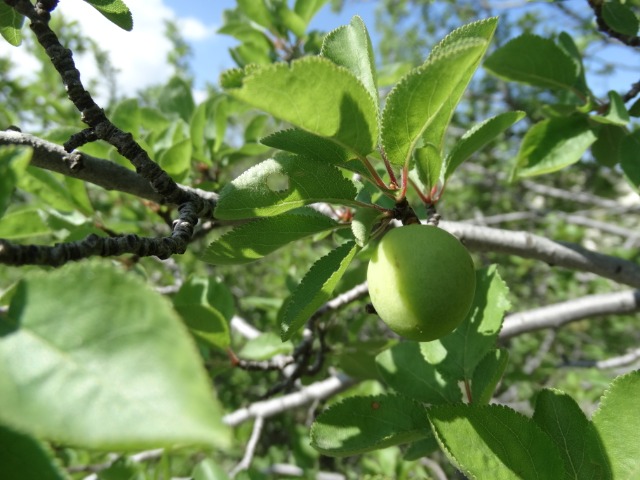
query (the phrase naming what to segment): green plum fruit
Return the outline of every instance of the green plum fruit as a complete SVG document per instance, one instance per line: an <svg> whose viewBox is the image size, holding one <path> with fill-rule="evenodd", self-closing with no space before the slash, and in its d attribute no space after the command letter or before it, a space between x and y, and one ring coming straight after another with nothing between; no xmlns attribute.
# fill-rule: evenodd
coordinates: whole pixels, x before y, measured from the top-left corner
<svg viewBox="0 0 640 480"><path fill-rule="evenodd" d="M437 339L451 332L460 325L467 315L474 299L476 278L473 261L467 250L456 237L437 227L425 225L409 225L393 229L385 234L376 248L368 266L367 277L371 301L379 316L394 332L407 339L424 342Z"/></svg>

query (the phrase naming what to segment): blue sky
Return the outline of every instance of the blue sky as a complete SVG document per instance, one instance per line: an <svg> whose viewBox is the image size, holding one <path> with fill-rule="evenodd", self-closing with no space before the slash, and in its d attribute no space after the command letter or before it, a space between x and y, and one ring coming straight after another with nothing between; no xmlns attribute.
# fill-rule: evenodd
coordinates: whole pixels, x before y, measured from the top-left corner
<svg viewBox="0 0 640 480"><path fill-rule="evenodd" d="M120 73L118 79L123 95L134 95L137 90L151 84L163 83L172 74L166 60L170 45L164 36L164 23L168 18L178 23L186 39L191 45L194 53L192 69L196 79L196 90L202 90L206 82L216 83L221 71L234 65L228 52L229 47L237 44L233 38L215 33L222 24L222 14L224 10L235 6L235 0L125 0L134 15L134 27L132 32L125 32L107 21L83 0L63 0L58 7L63 15L78 20L84 31L110 52L112 61ZM600 56L615 60L627 67L636 69L620 68L612 75L600 78L592 77L590 84L598 95L605 95L608 88L624 92L640 78L638 55L628 47L617 47L600 52ZM312 28L327 31L347 23L353 15L359 14L369 27L375 46L376 40L374 27L376 0L347 0L344 10L338 14L331 11L330 5L325 5L311 23ZM24 49L11 47L5 42L0 42L0 55L9 55L16 64L19 76L27 76L37 68L37 62L26 54ZM528 2L524 0L492 0L497 13L516 14L532 9L550 9L544 2ZM91 57L76 56L76 61L85 80L96 75L95 63ZM551 17L547 25L554 31L560 31L566 25L552 25L555 17ZM567 0L566 4L571 6L586 5L585 0ZM93 92L100 100L101 92Z"/></svg>

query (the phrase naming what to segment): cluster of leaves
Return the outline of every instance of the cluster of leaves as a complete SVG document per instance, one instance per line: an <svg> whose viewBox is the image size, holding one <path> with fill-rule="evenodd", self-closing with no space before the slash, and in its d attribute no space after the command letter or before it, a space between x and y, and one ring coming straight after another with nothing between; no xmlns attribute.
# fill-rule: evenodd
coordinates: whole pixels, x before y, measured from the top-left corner
<svg viewBox="0 0 640 480"><path fill-rule="evenodd" d="M108 109L114 123L132 134L175 180L220 192L215 218L237 225L208 245L199 257L197 242L175 269L196 272L176 287L169 302L145 283L171 283L175 271L146 260L125 260L120 267L97 262L68 266L55 273L28 272L0 298L0 349L3 365L0 443L15 446L6 471L20 478L66 478L52 456L70 466L104 461L101 451L203 445L220 450L211 457L230 467L230 431L219 423L223 409L235 409L274 380L266 373L255 376L231 370L223 350L232 347L240 358L259 361L292 353L301 326L334 294L362 281L368 246L398 212L398 206L408 197L420 216L447 191L447 207L467 212L469 204L503 211L517 208L522 190L510 184L516 200L498 197L498 188L472 184L458 189L453 170L524 116L520 111L501 113L477 123L473 115L464 135L447 135L463 96L495 33L496 18L468 24L438 42L422 65L411 70L406 63L377 67L366 25L358 18L326 35L307 31L311 18L327 1L238 1L238 9L227 11L222 31L242 42L231 53L241 69L228 72L221 78L225 94L212 90L208 99L196 106L188 79L175 77L144 100L126 99ZM506 288L493 267L478 272L477 306L460 330L438 341L424 344L389 342L361 311L343 316L325 332L334 345L329 363L366 382L353 393L376 393L384 383L390 392L352 396L334 404L315 421L311 436L316 453L306 448L307 431L291 419L278 420L270 438L286 434L296 462L311 471L317 468L318 453L340 457L369 452L359 470L393 475L397 445L409 444L403 459L416 460L440 448L457 468L471 476L569 478L633 478L638 469L633 412L640 382L636 373L618 378L604 396L596 415L589 421L569 395L548 388L538 394L532 419L489 403L497 389L523 382L522 356L538 347L530 337L505 349L495 346L506 308ZM560 100L542 107L545 118L527 130L513 169L513 179L554 172L559 186L577 178L562 168L577 163L590 147L598 168L620 166L632 186L638 188L639 178L632 156L639 140L632 122L639 104L626 108L624 96L611 90L604 104L588 88L581 54L569 34L553 40L526 33L491 53L484 66L498 77L550 91ZM145 235L155 231L154 221L169 219L167 207L140 205L115 192L99 192L79 181L29 167L29 149L0 149L0 238L70 241L92 233L110 235L119 230ZM227 478L209 459L198 464L187 448L181 461L174 452L149 470L122 460L102 473L117 478L148 474L170 476L169 456L176 470L199 479ZM511 261L508 274L521 297L540 301L530 282L539 272L527 261ZM602 15L610 28L624 35L635 35L627 4L613 1L603 3ZM232 316L239 311L269 331L248 342L233 341L228 330ZM121 28L132 29L131 14L120 0L88 2ZM286 299L260 297L260 292L282 296L282 276L316 259L319 253L297 241L323 238L321 258L306 272L286 279L290 294ZM13 44L19 43L22 18L0 1L0 33ZM61 144L78 128L70 112L55 108L63 128L46 131L45 138ZM587 293L573 277L540 281L564 297ZM82 151L129 166L113 147L93 143ZM254 469L288 459L288 453L272 444ZM634 342L625 329L604 326L598 336ZM558 222L555 238L579 239L583 233ZM341 212L340 218L329 218L308 205L330 204ZM219 385L219 401L211 398L202 362ZM230 183L226 180L244 166L247 157L252 166ZM379 88L394 85L381 107ZM238 445L250 437L248 430L237 431ZM386 461L388 467L368 465L366 458ZM270 134L275 119L289 126ZM259 163L273 147L283 151ZM63 444L99 451L63 450ZM244 103L267 113L249 113ZM457 18L477 15L473 8ZM326 364L316 378L326 377ZM271 262L253 262L269 255Z"/></svg>

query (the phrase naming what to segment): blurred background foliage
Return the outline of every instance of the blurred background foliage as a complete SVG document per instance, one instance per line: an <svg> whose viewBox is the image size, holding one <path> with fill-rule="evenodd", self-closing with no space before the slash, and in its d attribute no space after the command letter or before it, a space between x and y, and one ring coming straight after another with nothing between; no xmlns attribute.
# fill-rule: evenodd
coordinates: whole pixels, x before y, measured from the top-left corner
<svg viewBox="0 0 640 480"><path fill-rule="evenodd" d="M444 219L530 232L555 240L575 243L638 263L639 200L619 169L600 163L590 154L569 168L530 180L510 182L509 176L522 137L534 122L546 117L545 105L573 101L564 95L503 81L479 70L454 117L450 138L456 138L474 124L501 111L517 109L527 111L527 118L460 169L438 208ZM168 83L147 88L132 98L121 98L109 57L89 38L81 36L76 24L54 15L53 28L74 52L92 51L101 73L89 86L109 91L106 110L114 123L129 131L165 169L181 183L215 192L251 165L273 154L258 139L280 128L273 119L245 107L209 84L204 101L193 100L193 78L188 69L190 50L176 25L167 23L166 35L174 47L167 60L176 71ZM640 67L606 51L623 49L597 31L587 2L556 2L545 5L479 1L382 0L376 3L376 25L368 25L378 38L376 52L383 94L406 72L423 61L432 46L448 32L466 22L498 14L501 18L492 49L525 31L553 38L566 29L581 50L594 92L606 101L604 84L624 94L632 85L616 81L621 68L639 80ZM82 238L90 233L109 235L124 232L145 235L167 235L173 216L168 207L100 188L28 166L0 223L0 236L28 243L52 243ZM637 315L582 320L559 330L525 334L506 342L511 361L495 398L529 414L537 391L543 386L560 388L574 397L587 413L617 372L581 367L591 361L619 355L640 343ZM240 266L211 266L199 261L198 254L226 228L204 223L187 253L168 260L129 257L112 260L172 296L188 279L207 278L225 292L216 298L232 299L231 305L210 305L229 316L237 314L264 333L277 333L277 312L282 302L315 260L336 244L331 236L292 244L260 261ZM308 444L306 428L321 405L276 416L267 423L251 470L236 478L277 478L266 473L274 463L293 463L309 474L318 470L343 471L349 478L415 478L428 472L420 462L404 462L399 448L393 448L345 459L321 458ZM0 128L12 125L60 144L82 125L54 70L30 35L25 35L25 46L39 61L39 71L27 79L6 58L0 58ZM343 395L379 392L373 360L392 338L384 325L365 311L365 299L322 319L330 349L322 370L303 382L324 379L329 368L341 370L364 381ZM595 275L557 269L536 261L498 253L473 254L478 267L495 263L510 289L513 313L589 294L615 290L618 286ZM282 9L260 26L245 7L227 11L220 32L239 40L231 55L238 65L284 61L318 53L324 32L310 31ZM278 381L278 373L250 372L232 368L225 350L200 341L201 351L225 408L231 411L257 400ZM177 476L199 461L186 452L143 469L139 464L122 462L104 472L100 478L154 478L167 468ZM366 249L339 285L340 293L365 280ZM239 459L251 432L250 424L238 428L236 457L213 458L227 472ZM101 456L66 448L56 452L65 465L100 462ZM299 337L290 344L267 338L263 347L245 351L257 359L273 351L290 352ZM132 168L109 145L91 143L82 150ZM17 268L0 267L0 294L33 267ZM232 334L231 349L241 353L248 340ZM332 8L339 10L355 0L332 0ZM15 158L15 149L2 148L0 157Z"/></svg>

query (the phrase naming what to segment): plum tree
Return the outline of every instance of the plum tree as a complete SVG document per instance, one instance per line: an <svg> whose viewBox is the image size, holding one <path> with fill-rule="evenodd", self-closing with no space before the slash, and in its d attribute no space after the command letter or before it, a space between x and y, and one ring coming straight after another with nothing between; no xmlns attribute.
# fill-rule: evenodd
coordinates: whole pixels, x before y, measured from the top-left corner
<svg viewBox="0 0 640 480"><path fill-rule="evenodd" d="M475 275L473 261L466 249L456 237L437 227L421 225L409 225L391 230L380 241L369 264L367 276L371 301L381 319L396 333L410 340L429 341L439 338L451 332L464 320L471 306L475 290Z"/></svg>

